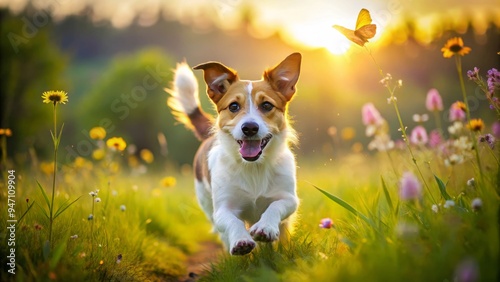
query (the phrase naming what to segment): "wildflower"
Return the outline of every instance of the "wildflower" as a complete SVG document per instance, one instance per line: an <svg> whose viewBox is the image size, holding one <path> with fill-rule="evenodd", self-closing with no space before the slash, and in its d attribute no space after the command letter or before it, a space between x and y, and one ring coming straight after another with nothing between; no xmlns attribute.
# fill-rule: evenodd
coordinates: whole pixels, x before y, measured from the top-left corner
<svg viewBox="0 0 500 282"><path fill-rule="evenodd" d="M12 136L12 132L10 128L0 128L0 135L6 135L4 136L8 137Z"/></svg>
<svg viewBox="0 0 500 282"><path fill-rule="evenodd" d="M475 66L473 70L469 70L467 71L467 75L470 80L475 81L479 80L479 69L476 67Z"/></svg>
<svg viewBox="0 0 500 282"><path fill-rule="evenodd" d="M454 121L461 121L465 120L466 114L466 107L465 103L461 102L462 101L457 101L451 105L449 115L449 120L453 122Z"/></svg>
<svg viewBox="0 0 500 282"><path fill-rule="evenodd" d="M458 121L455 121L452 125L448 127L448 132L453 135L458 135L462 132L463 128L463 126L462 122Z"/></svg>
<svg viewBox="0 0 500 282"><path fill-rule="evenodd" d="M98 194L99 190L97 189L94 191L89 192L89 195L93 197L96 197Z"/></svg>
<svg viewBox="0 0 500 282"><path fill-rule="evenodd" d="M450 58L454 55L458 55L463 56L467 54L471 51L471 48L469 47L464 46L464 44L462 38L458 37L454 37L454 38L449 39L441 50L443 53L443 57L446 58Z"/></svg>
<svg viewBox="0 0 500 282"><path fill-rule="evenodd" d="M43 229L43 228L40 224L36 223L35 225L34 223L34 229L38 231Z"/></svg>
<svg viewBox="0 0 500 282"><path fill-rule="evenodd" d="M122 152L126 147L126 143L122 137L113 137L109 139L108 139L106 143L109 148Z"/></svg>
<svg viewBox="0 0 500 282"><path fill-rule="evenodd" d="M491 131L492 129L493 136L497 138L498 139L500 139L500 122L498 121L497 121L493 123L492 126Z"/></svg>
<svg viewBox="0 0 500 282"><path fill-rule="evenodd" d="M438 111L442 111L443 109L443 104L442 99L437 89L433 88L428 91L426 98L426 109L432 112Z"/></svg>
<svg viewBox="0 0 500 282"><path fill-rule="evenodd" d="M146 149L142 149L140 152L140 156L142 160L149 164L153 162L154 160L154 156L152 152L150 150Z"/></svg>
<svg viewBox="0 0 500 282"><path fill-rule="evenodd" d="M471 208L472 206L473 211L478 211L482 209L483 202L482 201L480 198L476 198L474 199L473 199L471 203Z"/></svg>
<svg viewBox="0 0 500 282"><path fill-rule="evenodd" d="M41 162L40 164L40 168L43 173L47 175L52 175L54 172L54 163L52 162Z"/></svg>
<svg viewBox="0 0 500 282"><path fill-rule="evenodd" d="M93 200L97 203L101 202L101 199L98 197L97 197Z"/></svg>
<svg viewBox="0 0 500 282"><path fill-rule="evenodd" d="M410 142L413 144L421 146L427 144L428 140L428 136L426 130L423 126L416 126L412 131L410 137Z"/></svg>
<svg viewBox="0 0 500 282"><path fill-rule="evenodd" d="M443 140L442 141L442 136L439 131L440 130L432 130L429 135L429 145L431 148L435 148L436 147L440 144L441 144Z"/></svg>
<svg viewBox="0 0 500 282"><path fill-rule="evenodd" d="M447 209L452 207L455 206L455 202L452 200L446 200L444 205L442 206Z"/></svg>
<svg viewBox="0 0 500 282"><path fill-rule="evenodd" d="M424 114L420 115L418 114L414 114L412 117L413 121L418 123L422 123L428 121L429 117L428 114Z"/></svg>
<svg viewBox="0 0 500 282"><path fill-rule="evenodd" d="M490 94L493 94L496 89L500 89L500 73L497 69L493 68L487 71L487 81L488 89Z"/></svg>
<svg viewBox="0 0 500 282"><path fill-rule="evenodd" d="M368 149L371 150L376 149L379 151L386 151L392 149L395 145L394 141L391 140L389 135L387 134L379 134L374 137L374 138L368 145Z"/></svg>
<svg viewBox="0 0 500 282"><path fill-rule="evenodd" d="M93 214L89 214L88 218L89 222L91 219L92 221L94 217Z"/></svg>
<svg viewBox="0 0 500 282"><path fill-rule="evenodd" d="M97 140L103 140L106 136L106 132L104 128L102 127L94 127L90 130L89 134L92 139Z"/></svg>
<svg viewBox="0 0 500 282"><path fill-rule="evenodd" d="M333 227L333 221L329 218L324 218L320 220L319 228L320 226L320 228L329 229Z"/></svg>
<svg viewBox="0 0 500 282"><path fill-rule="evenodd" d="M445 165L448 166L452 165L459 164L463 163L464 159L465 158L461 155L457 154L453 154L446 159L445 160Z"/></svg>
<svg viewBox="0 0 500 282"><path fill-rule="evenodd" d="M363 124L366 125L379 125L381 124L383 119L380 114L379 112L372 103L368 103L362 106L362 116Z"/></svg>
<svg viewBox="0 0 500 282"><path fill-rule="evenodd" d="M471 282L478 281L479 279L479 268L476 261L472 259L468 259L462 260L457 266L455 270L455 276L454 281L461 282Z"/></svg>
<svg viewBox="0 0 500 282"><path fill-rule="evenodd" d="M487 143L490 148L493 149L494 149L495 143L495 137L492 137L494 136L490 134L486 134L479 137L479 142L483 143Z"/></svg>
<svg viewBox="0 0 500 282"><path fill-rule="evenodd" d="M104 264L104 261L102 260L100 260L99 264L102 265Z"/></svg>
<svg viewBox="0 0 500 282"><path fill-rule="evenodd" d="M121 205L120 208L120 209L122 212L126 211L126 206L125 205Z"/></svg>
<svg viewBox="0 0 500 282"><path fill-rule="evenodd" d="M43 102L46 103L52 103L55 105L58 103L64 104L68 101L68 97L66 92L64 91L47 91L42 94Z"/></svg>
<svg viewBox="0 0 500 282"><path fill-rule="evenodd" d="M71 236L70 235L70 239L77 239L78 237L78 235L76 234Z"/></svg>
<svg viewBox="0 0 500 282"><path fill-rule="evenodd" d="M473 178L469 179L467 182L467 186L470 187L475 187L475 179Z"/></svg>
<svg viewBox="0 0 500 282"><path fill-rule="evenodd" d="M467 136L461 136L461 137L453 141L453 147L454 147L459 150L463 151L467 151L472 150L472 142L470 142Z"/></svg>
<svg viewBox="0 0 500 282"><path fill-rule="evenodd" d="M435 204L433 204L431 208L431 209L434 213L438 213L439 209L437 205Z"/></svg>
<svg viewBox="0 0 500 282"><path fill-rule="evenodd" d="M100 160L104 158L105 156L105 151L102 149L97 149L92 152L92 158L96 160Z"/></svg>
<svg viewBox="0 0 500 282"><path fill-rule="evenodd" d="M175 186L176 182L176 178L171 176L167 176L169 177L164 177L161 181L162 186L166 187L168 187L166 188Z"/></svg>
<svg viewBox="0 0 500 282"><path fill-rule="evenodd" d="M392 79L392 75L389 73L387 73L385 77L381 80L380 79L380 83L386 87L388 87L391 85L389 84Z"/></svg>
<svg viewBox="0 0 500 282"><path fill-rule="evenodd" d="M400 195L401 199L406 200L408 200L417 199L421 197L421 192L422 188L420 183L413 173L409 172L405 172L402 177L399 184L400 188Z"/></svg>
<svg viewBox="0 0 500 282"><path fill-rule="evenodd" d="M116 262L117 264L121 263L122 257L123 257L122 254L118 254Z"/></svg>
<svg viewBox="0 0 500 282"><path fill-rule="evenodd" d="M484 121L483 123L482 119L471 119L468 125L466 126L471 130L477 132L479 132L483 130L485 125L484 126Z"/></svg>

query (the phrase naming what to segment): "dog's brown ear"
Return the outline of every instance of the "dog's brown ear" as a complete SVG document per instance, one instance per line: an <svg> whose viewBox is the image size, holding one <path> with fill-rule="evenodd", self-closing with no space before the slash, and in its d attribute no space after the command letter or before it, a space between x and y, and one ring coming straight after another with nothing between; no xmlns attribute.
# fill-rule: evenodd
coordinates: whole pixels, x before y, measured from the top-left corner
<svg viewBox="0 0 500 282"><path fill-rule="evenodd" d="M302 57L300 53L293 53L284 59L281 63L274 67L265 71L263 77L272 85L275 90L280 92L286 99L288 101L290 101L296 91L295 85L296 85L300 73L301 57Z"/></svg>
<svg viewBox="0 0 500 282"><path fill-rule="evenodd" d="M202 69L204 72L204 79L207 85L207 93L211 100L215 103L217 103L227 91L230 85L235 82L238 78L236 71L217 62L208 62L195 66L194 69Z"/></svg>

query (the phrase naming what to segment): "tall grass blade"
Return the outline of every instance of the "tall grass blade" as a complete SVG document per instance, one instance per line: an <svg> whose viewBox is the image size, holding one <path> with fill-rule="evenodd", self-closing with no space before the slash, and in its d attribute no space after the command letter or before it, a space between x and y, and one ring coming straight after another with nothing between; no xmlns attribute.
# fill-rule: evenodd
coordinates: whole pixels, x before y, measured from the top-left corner
<svg viewBox="0 0 500 282"><path fill-rule="evenodd" d="M363 214L358 211L349 204L343 200L329 193L314 185L312 186L314 187L330 199L338 204L347 210L363 220L370 225L374 227L376 227L370 219Z"/></svg>
<svg viewBox="0 0 500 282"><path fill-rule="evenodd" d="M442 196L445 200L452 200L451 196L447 193L446 188L446 187L443 181L435 175L434 176L435 178Z"/></svg>
<svg viewBox="0 0 500 282"><path fill-rule="evenodd" d="M68 204L65 204L68 202L66 202L58 208L56 212L55 211L54 219L55 219L67 209L77 201L81 198L81 196L79 197L72 202Z"/></svg>
<svg viewBox="0 0 500 282"><path fill-rule="evenodd" d="M394 207L388 190L386 185L385 181L381 175L382 186L386 200L391 211L391 212L394 211Z"/></svg>
<svg viewBox="0 0 500 282"><path fill-rule="evenodd" d="M28 207L26 211L22 214L18 221L18 223L21 222L21 221L33 206L35 203L35 201L33 201Z"/></svg>
<svg viewBox="0 0 500 282"><path fill-rule="evenodd" d="M45 200L49 210L50 210L51 206L51 204L47 195L44 190L44 189L38 181L36 181L38 185L38 186L40 189Z"/></svg>

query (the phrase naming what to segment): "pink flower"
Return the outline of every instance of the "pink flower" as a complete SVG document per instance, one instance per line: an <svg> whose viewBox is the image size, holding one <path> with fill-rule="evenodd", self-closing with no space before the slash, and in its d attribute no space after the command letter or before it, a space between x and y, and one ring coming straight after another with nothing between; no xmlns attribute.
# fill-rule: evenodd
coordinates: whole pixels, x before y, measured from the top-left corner
<svg viewBox="0 0 500 282"><path fill-rule="evenodd" d="M368 103L362 106L362 117L364 125L379 125L383 123L383 119L380 114L379 112L372 103Z"/></svg>
<svg viewBox="0 0 500 282"><path fill-rule="evenodd" d="M420 126L417 126L412 130L410 138L410 142L413 144L421 146L427 144L428 140L429 140L428 137L426 130L424 127L419 125Z"/></svg>
<svg viewBox="0 0 500 282"><path fill-rule="evenodd" d="M464 121L466 117L465 108L465 107L464 103L460 102L456 102L451 105L449 113L449 119L451 122L456 121Z"/></svg>
<svg viewBox="0 0 500 282"><path fill-rule="evenodd" d="M400 188L400 196L402 200L406 200L419 199L421 196L421 192L422 188L420 183L414 174L410 172L405 172L402 177L399 184Z"/></svg>
<svg viewBox="0 0 500 282"><path fill-rule="evenodd" d="M442 111L443 109L443 104L442 99L437 89L432 88L428 91L426 99L426 107L429 111L433 112L434 111Z"/></svg>
<svg viewBox="0 0 500 282"><path fill-rule="evenodd" d="M321 219L319 226L321 228L329 229L333 227L333 221L329 218L325 218Z"/></svg>
<svg viewBox="0 0 500 282"><path fill-rule="evenodd" d="M441 135L439 131L440 130L432 130L430 133L429 140L429 144L431 148L435 148L443 142L442 136Z"/></svg>
<svg viewBox="0 0 500 282"><path fill-rule="evenodd" d="M492 130L493 136L497 138L498 139L500 139L500 122L497 121L492 124Z"/></svg>

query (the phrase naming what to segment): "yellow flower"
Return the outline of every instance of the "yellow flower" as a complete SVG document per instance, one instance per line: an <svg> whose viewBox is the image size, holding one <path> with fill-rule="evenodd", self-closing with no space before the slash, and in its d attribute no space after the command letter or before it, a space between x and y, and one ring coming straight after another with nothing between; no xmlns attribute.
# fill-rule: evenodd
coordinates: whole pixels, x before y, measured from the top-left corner
<svg viewBox="0 0 500 282"><path fill-rule="evenodd" d="M161 181L162 186L166 187L169 188L167 187L172 187L176 185L176 178L171 176L167 176L169 177L164 177Z"/></svg>
<svg viewBox="0 0 500 282"><path fill-rule="evenodd" d="M140 156L145 162L149 164L153 162L154 160L154 156L152 152L150 150L146 149L142 149L140 152Z"/></svg>
<svg viewBox="0 0 500 282"><path fill-rule="evenodd" d="M106 132L104 128L102 127L94 127L90 130L89 134L91 138L97 140L101 140L105 138L106 136Z"/></svg>
<svg viewBox="0 0 500 282"><path fill-rule="evenodd" d="M66 92L64 91L47 91L42 94L43 102L46 103L52 103L55 105L58 103L64 104L68 101L68 97Z"/></svg>
<svg viewBox="0 0 500 282"><path fill-rule="evenodd" d="M459 109L465 112L466 110L466 105L465 103L460 101L456 101L456 102L452 104L452 107L456 108L454 109Z"/></svg>
<svg viewBox="0 0 500 282"><path fill-rule="evenodd" d="M109 139L108 139L106 143L108 147L119 151L121 152L122 151L126 148L127 144L126 143L122 137L113 137Z"/></svg>
<svg viewBox="0 0 500 282"><path fill-rule="evenodd" d="M101 149L97 149L92 152L92 158L96 160L100 160L104 158L105 156L105 151Z"/></svg>
<svg viewBox="0 0 500 282"><path fill-rule="evenodd" d="M52 175L54 172L54 163L52 162L41 162L40 164L40 168L43 173L47 175Z"/></svg>
<svg viewBox="0 0 500 282"><path fill-rule="evenodd" d="M0 135L4 135L8 137L12 136L12 132L10 128L0 128Z"/></svg>
<svg viewBox="0 0 500 282"><path fill-rule="evenodd" d="M449 39L441 50L443 53L443 57L446 58L450 58L454 55L458 55L463 56L467 54L471 51L471 48L469 47L464 46L464 44L462 38L458 37L454 37L454 38Z"/></svg>
<svg viewBox="0 0 500 282"><path fill-rule="evenodd" d="M480 119L471 119L467 127L473 131L479 132L483 130L485 126L483 121Z"/></svg>

